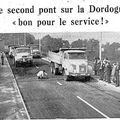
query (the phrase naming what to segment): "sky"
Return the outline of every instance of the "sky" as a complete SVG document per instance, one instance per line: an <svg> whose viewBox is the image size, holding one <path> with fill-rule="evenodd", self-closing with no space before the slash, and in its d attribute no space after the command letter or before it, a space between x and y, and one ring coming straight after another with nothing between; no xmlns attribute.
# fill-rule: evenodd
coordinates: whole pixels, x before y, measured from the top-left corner
<svg viewBox="0 0 120 120"><path fill-rule="evenodd" d="M93 38L97 40L101 41L102 44L105 44L107 42L111 43L116 42L120 43L120 32L71 32L73 33L69 32L63 32L65 33L60 32L58 33L32 33L35 37L36 39L40 39L46 35L49 35L54 38L62 38L64 40L68 40L69 42L70 43L76 40L80 39L84 40L85 39L91 39Z"/></svg>

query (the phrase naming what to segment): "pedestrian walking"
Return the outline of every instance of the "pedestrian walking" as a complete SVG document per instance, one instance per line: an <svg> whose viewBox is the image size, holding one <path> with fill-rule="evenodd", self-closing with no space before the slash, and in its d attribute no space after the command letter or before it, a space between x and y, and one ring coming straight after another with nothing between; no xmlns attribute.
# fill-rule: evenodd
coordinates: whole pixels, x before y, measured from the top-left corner
<svg viewBox="0 0 120 120"><path fill-rule="evenodd" d="M117 61L115 72L115 80L116 86L117 88L120 84L119 83L119 75L120 65Z"/></svg>
<svg viewBox="0 0 120 120"><path fill-rule="evenodd" d="M38 79L41 79L48 78L48 75L45 71L44 69L43 71L39 71L37 74Z"/></svg>
<svg viewBox="0 0 120 120"><path fill-rule="evenodd" d="M1 52L1 62L3 66L4 64L4 54L5 53Z"/></svg>

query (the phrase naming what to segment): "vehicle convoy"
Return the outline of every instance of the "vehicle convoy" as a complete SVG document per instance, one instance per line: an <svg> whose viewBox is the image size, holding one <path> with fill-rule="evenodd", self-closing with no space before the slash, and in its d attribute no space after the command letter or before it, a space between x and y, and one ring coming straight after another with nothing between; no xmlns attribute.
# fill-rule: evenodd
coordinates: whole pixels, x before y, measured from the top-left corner
<svg viewBox="0 0 120 120"><path fill-rule="evenodd" d="M33 63L32 51L31 47L25 46L21 46L23 47L19 47L15 49L14 60L15 66L18 67L20 65L25 64L23 63L27 64L32 65Z"/></svg>
<svg viewBox="0 0 120 120"><path fill-rule="evenodd" d="M86 52L86 49L84 48L63 48L61 49L60 49L58 53L49 51L48 56L48 60L49 58L50 64L51 72L56 75L59 74L64 74L66 76L65 79L68 80L72 77L84 77L86 79L90 79L90 77L93 73L92 66L91 67L88 63Z"/></svg>

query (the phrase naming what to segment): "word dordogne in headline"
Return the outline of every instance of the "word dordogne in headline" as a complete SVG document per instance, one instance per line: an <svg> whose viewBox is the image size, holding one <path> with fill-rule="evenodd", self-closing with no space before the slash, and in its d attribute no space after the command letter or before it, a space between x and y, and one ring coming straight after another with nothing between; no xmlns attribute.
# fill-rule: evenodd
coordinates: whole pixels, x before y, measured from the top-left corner
<svg viewBox="0 0 120 120"><path fill-rule="evenodd" d="M93 5L89 5L89 11L87 12L92 13L96 13L94 12L99 13L112 13L116 14L120 13L120 6L116 6L114 7L109 5L103 6L102 7ZM7 14L18 14L31 13L35 13L35 8L33 4L31 8L8 8L7 10ZM55 6L51 8L38 8L38 15L40 15L44 13L57 13L57 9ZM60 10L61 13L71 13L73 12L73 8L66 8L62 7ZM0 14L2 14L4 12L2 8L0 8ZM81 7L82 10L83 8L82 12L84 12L84 7ZM79 13L79 8L77 12ZM80 7L78 4L78 8Z"/></svg>

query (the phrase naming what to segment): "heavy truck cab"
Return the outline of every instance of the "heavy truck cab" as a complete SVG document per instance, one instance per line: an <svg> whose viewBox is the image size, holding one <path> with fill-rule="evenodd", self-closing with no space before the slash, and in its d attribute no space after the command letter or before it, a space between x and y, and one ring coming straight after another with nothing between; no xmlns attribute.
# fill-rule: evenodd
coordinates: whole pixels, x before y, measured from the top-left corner
<svg viewBox="0 0 120 120"><path fill-rule="evenodd" d="M16 67L18 67L20 65L25 64L23 63L28 64L32 65L33 61L32 52L30 51L32 51L30 47L20 47L15 50L14 62Z"/></svg>
<svg viewBox="0 0 120 120"><path fill-rule="evenodd" d="M64 68L65 68L66 73L67 71L66 75L67 74L69 73L67 72L75 73L86 72L87 68L87 57L85 53L86 52L80 51L68 51L64 53L64 58L63 63L62 63Z"/></svg>
<svg viewBox="0 0 120 120"><path fill-rule="evenodd" d="M92 73L92 67L88 65L88 62L86 53L85 49L78 49L72 48L70 49L64 49L59 51L61 52L57 53L53 53L53 52L48 55L52 56L50 57L51 65L51 72L55 74L63 74L66 76L66 80L67 79L71 77L84 77L88 79L88 77L89 79Z"/></svg>

